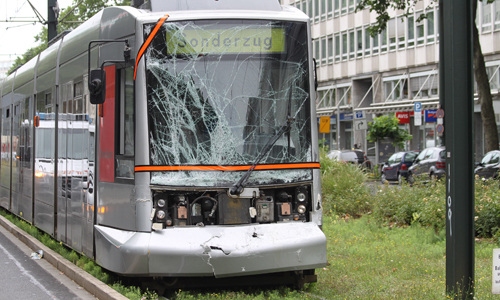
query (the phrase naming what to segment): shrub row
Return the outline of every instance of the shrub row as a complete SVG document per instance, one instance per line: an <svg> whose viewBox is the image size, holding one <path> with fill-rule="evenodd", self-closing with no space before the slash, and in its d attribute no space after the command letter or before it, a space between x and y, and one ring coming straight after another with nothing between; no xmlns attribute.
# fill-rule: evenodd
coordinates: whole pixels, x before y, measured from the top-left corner
<svg viewBox="0 0 500 300"><path fill-rule="evenodd" d="M387 185L381 186L377 183L367 183L367 175L357 166L334 161L326 157L326 151L322 150L321 155L322 189L325 214L333 214L342 217L348 216L357 217L367 214L372 214L378 223L385 226L406 226L414 224L432 228L437 232L444 230L446 225L446 191L444 180L425 182L417 182L412 186L405 184L400 186L394 185ZM476 237L497 237L500 241L500 182L495 180L475 180L475 229Z"/></svg>

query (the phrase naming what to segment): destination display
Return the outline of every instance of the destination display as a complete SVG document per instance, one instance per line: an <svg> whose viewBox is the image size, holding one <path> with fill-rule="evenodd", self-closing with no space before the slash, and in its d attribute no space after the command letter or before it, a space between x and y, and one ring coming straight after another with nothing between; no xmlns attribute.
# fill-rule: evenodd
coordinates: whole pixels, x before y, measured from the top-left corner
<svg viewBox="0 0 500 300"><path fill-rule="evenodd" d="M267 53L281 53L285 52L285 33L283 28L272 28L266 26L257 28L232 28L210 29L188 27L183 30L167 30L166 34L167 48L168 54L202 54L206 53L225 54L244 54Z"/></svg>

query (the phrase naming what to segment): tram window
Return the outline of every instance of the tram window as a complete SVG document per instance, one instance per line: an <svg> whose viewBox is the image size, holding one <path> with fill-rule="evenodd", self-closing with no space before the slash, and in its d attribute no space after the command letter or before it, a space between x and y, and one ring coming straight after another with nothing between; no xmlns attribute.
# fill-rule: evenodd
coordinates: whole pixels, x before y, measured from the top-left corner
<svg viewBox="0 0 500 300"><path fill-rule="evenodd" d="M134 178L134 172L134 100L133 68L128 68L119 70L120 89L119 98L117 102L117 133L116 162L115 177L124 178Z"/></svg>
<svg viewBox="0 0 500 300"><path fill-rule="evenodd" d="M45 107L49 107L52 106L52 100L51 93L46 93L45 96Z"/></svg>
<svg viewBox="0 0 500 300"><path fill-rule="evenodd" d="M83 81L81 81L74 84L74 90L73 88L74 94L74 101L73 106L74 104L73 112L76 114L80 114L84 113L83 108L83 96L82 98L83 92Z"/></svg>
<svg viewBox="0 0 500 300"><path fill-rule="evenodd" d="M61 95L62 93L62 113L73 113L73 108L72 110L73 103L72 99L73 93L72 89L74 85L70 82L63 85Z"/></svg>

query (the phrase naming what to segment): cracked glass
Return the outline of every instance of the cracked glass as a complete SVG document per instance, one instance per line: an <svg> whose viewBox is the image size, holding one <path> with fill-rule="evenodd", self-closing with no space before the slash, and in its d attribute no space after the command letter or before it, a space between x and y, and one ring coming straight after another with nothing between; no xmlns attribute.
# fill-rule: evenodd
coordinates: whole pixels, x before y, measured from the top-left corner
<svg viewBox="0 0 500 300"><path fill-rule="evenodd" d="M250 168L267 144L283 126L291 123L290 129L284 132L263 157L258 164L284 164L285 170L255 170L248 180L248 185L285 183L312 180L312 170L287 168L287 164L312 162L311 129L311 111L309 87L307 28L306 23L278 21L242 20L198 20L164 23L145 52L147 89L150 163L155 166L246 166ZM240 179L247 169L235 171L216 171L210 168L202 172L195 168L188 171L184 169L176 171L152 172L151 184L178 186L230 186ZM145 28L145 41L155 24L149 24Z"/></svg>

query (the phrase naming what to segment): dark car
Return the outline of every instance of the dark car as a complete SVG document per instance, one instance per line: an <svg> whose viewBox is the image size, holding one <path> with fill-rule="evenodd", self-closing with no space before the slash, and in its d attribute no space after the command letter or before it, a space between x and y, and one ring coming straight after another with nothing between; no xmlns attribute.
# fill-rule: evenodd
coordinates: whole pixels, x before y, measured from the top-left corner
<svg viewBox="0 0 500 300"><path fill-rule="evenodd" d="M403 180L408 178L408 171L409 167L413 164L413 162L418 155L420 151L406 151L395 153L383 164L381 175L381 179L382 183L389 181L397 181L401 184Z"/></svg>
<svg viewBox="0 0 500 300"><path fill-rule="evenodd" d="M500 160L500 151L495 150L489 152L485 155L481 161L477 166L474 172L474 174L482 178L488 179L490 178L497 179L499 174Z"/></svg>
<svg viewBox="0 0 500 300"><path fill-rule="evenodd" d="M434 178L438 179L442 177L445 173L446 159L446 154L445 147L431 147L425 149L418 155L414 161L412 166L408 169L408 181L413 184L415 176L425 176L429 178Z"/></svg>

